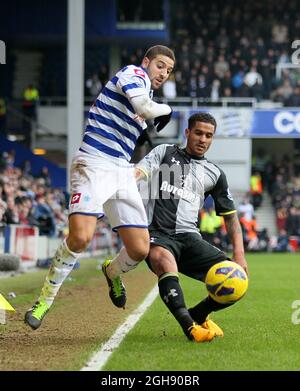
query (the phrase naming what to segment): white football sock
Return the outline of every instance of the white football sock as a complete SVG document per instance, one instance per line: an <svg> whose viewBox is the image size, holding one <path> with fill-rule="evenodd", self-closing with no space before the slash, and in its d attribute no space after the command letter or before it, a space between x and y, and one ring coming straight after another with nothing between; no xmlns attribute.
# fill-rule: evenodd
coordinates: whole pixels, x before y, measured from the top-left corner
<svg viewBox="0 0 300 391"><path fill-rule="evenodd" d="M51 306L63 282L72 270L76 262L76 260L80 255L80 253L76 253L71 251L68 247L65 239L58 248L52 261L52 264L49 270L41 292L41 294L38 300L44 300L48 306Z"/></svg>
<svg viewBox="0 0 300 391"><path fill-rule="evenodd" d="M128 256L125 246L120 251L118 255L115 257L107 268L107 274L110 279L113 279L117 277L122 273L125 273L135 268L136 268L139 263L139 262L135 261Z"/></svg>

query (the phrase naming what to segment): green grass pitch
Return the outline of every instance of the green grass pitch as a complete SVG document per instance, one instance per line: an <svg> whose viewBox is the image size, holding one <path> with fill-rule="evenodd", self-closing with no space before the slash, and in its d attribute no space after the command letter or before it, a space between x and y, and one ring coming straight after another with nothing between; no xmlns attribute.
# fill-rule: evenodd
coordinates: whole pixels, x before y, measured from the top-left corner
<svg viewBox="0 0 300 391"><path fill-rule="evenodd" d="M210 343L197 344L187 340L177 323L159 297L154 303L134 329L129 334L105 366L103 370L155 370L232 371L257 371L272 370L280 371L300 369L299 337L300 325L292 323L292 303L296 300L300 300L300 287L299 283L300 269L300 259L299 254L252 254L247 256L250 272L250 280L249 289L245 297L233 306L220 312L213 313L211 317L223 328L225 334L224 338L215 339ZM196 304L206 294L204 285L181 275L182 284L185 294L186 302L188 306Z"/></svg>

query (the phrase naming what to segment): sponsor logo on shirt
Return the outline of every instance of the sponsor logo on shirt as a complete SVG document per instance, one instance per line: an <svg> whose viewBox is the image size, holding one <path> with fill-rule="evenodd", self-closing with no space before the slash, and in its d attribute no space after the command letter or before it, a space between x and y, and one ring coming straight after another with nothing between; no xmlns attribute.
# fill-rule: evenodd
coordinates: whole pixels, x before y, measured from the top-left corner
<svg viewBox="0 0 300 391"><path fill-rule="evenodd" d="M81 197L81 193L76 193L72 195L71 200L71 205L79 203Z"/></svg>
<svg viewBox="0 0 300 391"><path fill-rule="evenodd" d="M179 188L173 185L170 185L167 181L163 181L161 185L160 190L165 191L171 194L173 194L185 200L190 202L194 202L196 198L196 195L193 193L183 188Z"/></svg>

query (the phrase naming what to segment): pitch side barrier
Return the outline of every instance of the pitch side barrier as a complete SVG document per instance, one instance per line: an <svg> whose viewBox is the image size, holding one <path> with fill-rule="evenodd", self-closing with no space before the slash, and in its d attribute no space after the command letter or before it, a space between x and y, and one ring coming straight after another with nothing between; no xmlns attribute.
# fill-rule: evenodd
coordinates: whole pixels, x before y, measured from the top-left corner
<svg viewBox="0 0 300 391"><path fill-rule="evenodd" d="M39 231L37 227L33 227L21 225L9 225L0 227L0 253L7 253L19 256L20 258L22 267L28 267L35 266L38 260L42 260L52 258L62 238L50 238L46 236L40 236ZM115 234L109 230L110 229L99 227L96 231L94 236L87 250L83 255L83 257L102 255L109 253L113 253L116 251L117 239Z"/></svg>

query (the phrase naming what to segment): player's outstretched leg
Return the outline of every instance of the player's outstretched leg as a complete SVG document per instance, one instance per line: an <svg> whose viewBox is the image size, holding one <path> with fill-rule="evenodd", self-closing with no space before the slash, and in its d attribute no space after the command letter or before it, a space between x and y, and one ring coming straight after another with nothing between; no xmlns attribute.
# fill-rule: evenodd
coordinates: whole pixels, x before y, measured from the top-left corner
<svg viewBox="0 0 300 391"><path fill-rule="evenodd" d="M214 331L205 328L195 322L194 322L192 326L190 326L188 330L189 332L188 337L189 339L199 343L202 342L208 342L212 340L216 335L215 335Z"/></svg>
<svg viewBox="0 0 300 391"><path fill-rule="evenodd" d="M212 331L205 328L198 324L191 316L185 305L183 293L179 283L177 273L165 273L160 276L158 284L159 288L160 295L165 304L176 319L182 328L187 338L196 342L200 342L211 341L215 335Z"/></svg>
<svg viewBox="0 0 300 391"><path fill-rule="evenodd" d="M216 336L224 337L224 333L222 329L214 322L207 316L212 312L220 310L228 307L233 304L220 304L215 301L209 296L208 296L195 306L189 309L190 314L195 320L199 324L204 328L214 332Z"/></svg>
<svg viewBox="0 0 300 391"><path fill-rule="evenodd" d="M201 324L202 327L208 330L209 330L215 334L215 336L222 337L224 336L224 332L223 331L217 324L207 317L204 323Z"/></svg>
<svg viewBox="0 0 300 391"><path fill-rule="evenodd" d="M37 301L25 314L25 323L29 325L34 330L38 328L41 324L43 319L49 310L50 308L44 300L40 300L42 301Z"/></svg>
<svg viewBox="0 0 300 391"><path fill-rule="evenodd" d="M108 268L111 263L111 260L106 260L102 265L102 271L106 279L109 289L109 295L113 304L117 307L120 308L125 308L126 300L126 292L125 287L120 276L118 276L114 278L110 278Z"/></svg>
<svg viewBox="0 0 300 391"><path fill-rule="evenodd" d="M80 254L72 252L67 245L66 240L64 240L57 250L45 280L40 296L37 301L25 314L25 323L35 330L40 326L45 316L48 312L62 284L73 268Z"/></svg>

